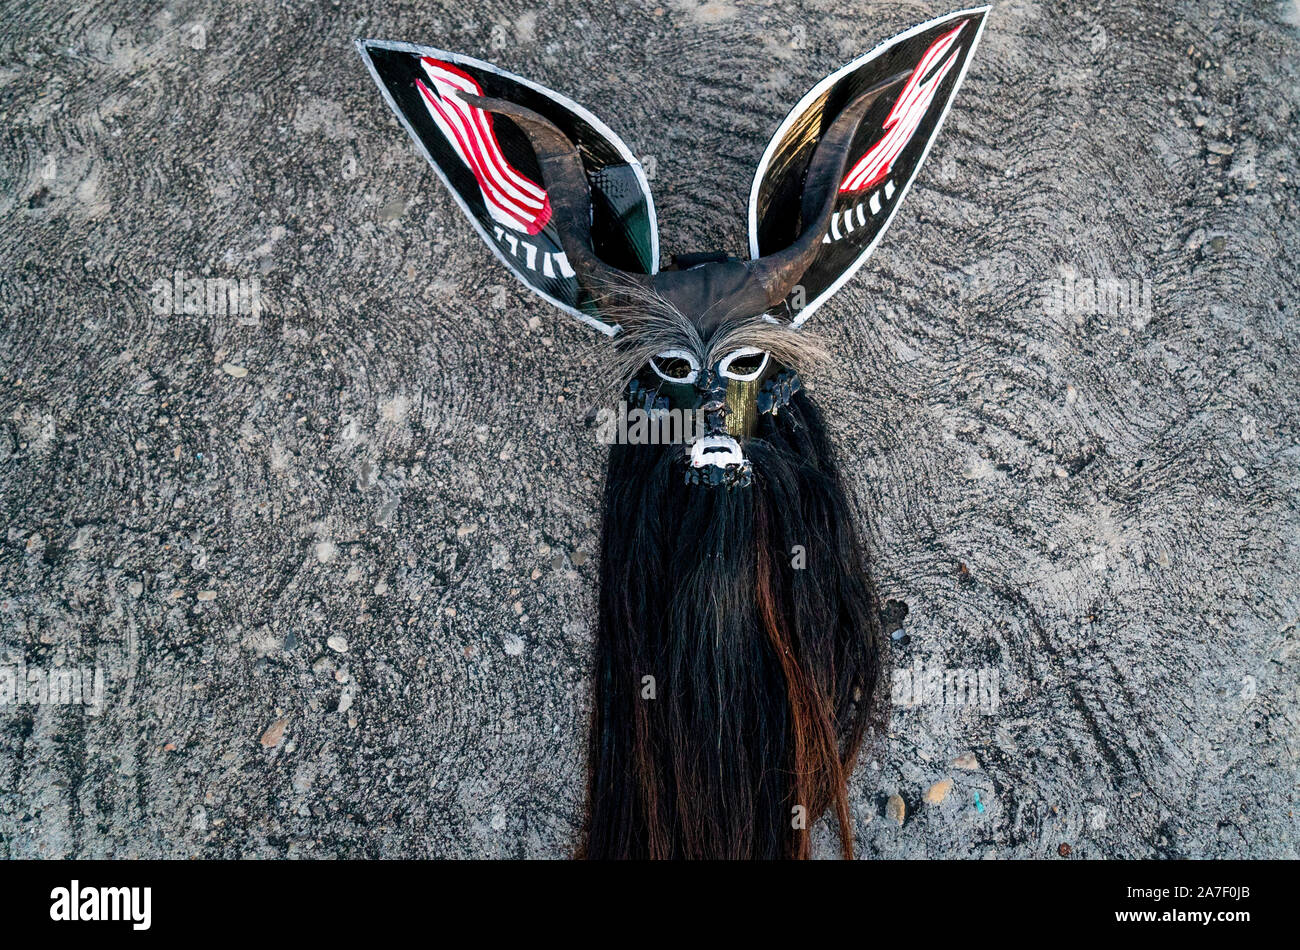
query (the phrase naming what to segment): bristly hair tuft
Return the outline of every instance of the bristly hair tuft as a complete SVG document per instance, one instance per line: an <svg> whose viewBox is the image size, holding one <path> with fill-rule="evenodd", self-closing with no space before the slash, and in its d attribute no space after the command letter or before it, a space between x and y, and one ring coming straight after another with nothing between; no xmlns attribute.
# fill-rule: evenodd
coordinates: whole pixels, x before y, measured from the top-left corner
<svg viewBox="0 0 1300 950"><path fill-rule="evenodd" d="M614 340L614 356L606 362L609 367L608 380L613 391L619 391L657 354L674 348L692 352L704 366L712 366L727 354L743 347L753 347L766 351L780 364L801 372L827 359L827 352L820 341L805 330L795 330L788 324L771 320L762 314L727 318L704 335L696 322L651 288L629 282L607 290L599 296L602 317L620 326L622 330Z"/></svg>

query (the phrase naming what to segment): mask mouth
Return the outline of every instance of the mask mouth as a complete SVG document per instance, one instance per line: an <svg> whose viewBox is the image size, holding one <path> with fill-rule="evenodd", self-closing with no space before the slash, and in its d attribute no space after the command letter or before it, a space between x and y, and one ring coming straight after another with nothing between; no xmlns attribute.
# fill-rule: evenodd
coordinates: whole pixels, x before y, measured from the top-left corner
<svg viewBox="0 0 1300 950"><path fill-rule="evenodd" d="M691 447L689 464L693 468L702 468L708 466L724 468L730 465L742 465L746 460L738 442L729 435L707 435L696 440Z"/></svg>

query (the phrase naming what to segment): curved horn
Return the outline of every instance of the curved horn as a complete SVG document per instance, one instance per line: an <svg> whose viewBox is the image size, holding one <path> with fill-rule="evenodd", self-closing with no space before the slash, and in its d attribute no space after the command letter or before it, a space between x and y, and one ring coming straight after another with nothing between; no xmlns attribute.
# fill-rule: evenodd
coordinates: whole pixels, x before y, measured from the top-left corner
<svg viewBox="0 0 1300 950"><path fill-rule="evenodd" d="M625 271L607 264L594 253L591 232L591 202L590 189L579 152L575 144L552 122L533 110L499 98L482 97L459 90L457 95L469 105L507 117L523 130L533 147L552 208L552 219L568 260L584 288L595 296L606 295L630 284L642 287L649 287L649 276Z"/></svg>
<svg viewBox="0 0 1300 950"><path fill-rule="evenodd" d="M798 238L785 249L757 258L749 263L751 274L761 284L770 308L780 306L813 262L829 226L854 137L864 114L881 95L906 80L911 72L904 71L862 92L840 112L818 143L806 173L800 212L802 228Z"/></svg>

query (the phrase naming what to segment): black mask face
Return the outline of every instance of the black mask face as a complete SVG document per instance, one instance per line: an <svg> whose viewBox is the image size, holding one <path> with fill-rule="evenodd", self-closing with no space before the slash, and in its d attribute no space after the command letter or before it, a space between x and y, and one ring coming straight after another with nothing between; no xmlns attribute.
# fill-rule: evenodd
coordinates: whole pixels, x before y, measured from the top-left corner
<svg viewBox="0 0 1300 950"><path fill-rule="evenodd" d="M628 386L626 397L628 405L649 410L671 409L698 420L698 427L691 431L690 451L683 456L687 482L732 487L748 486L752 468L743 446L758 431L760 415L778 411L799 388L798 376L765 350L755 346L741 346L709 365L698 353L684 347L665 350L651 358Z"/></svg>

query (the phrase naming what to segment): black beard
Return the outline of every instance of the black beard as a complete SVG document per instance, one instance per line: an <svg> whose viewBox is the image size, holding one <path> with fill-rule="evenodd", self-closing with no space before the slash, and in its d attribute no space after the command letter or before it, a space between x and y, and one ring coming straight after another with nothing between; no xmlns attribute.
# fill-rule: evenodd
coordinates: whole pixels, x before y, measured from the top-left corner
<svg viewBox="0 0 1300 950"><path fill-rule="evenodd" d="M877 599L820 414L801 392L777 416L763 415L758 433L743 446L754 470L749 488L685 485L683 446L613 446L605 492L593 718L590 748L589 819L584 855L591 858L781 858L809 856L809 827L828 808L834 807L845 856L853 854L846 782L874 711L882 707L881 631Z"/></svg>

